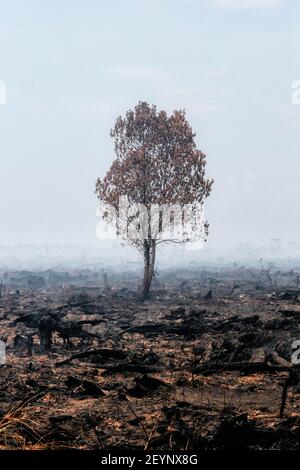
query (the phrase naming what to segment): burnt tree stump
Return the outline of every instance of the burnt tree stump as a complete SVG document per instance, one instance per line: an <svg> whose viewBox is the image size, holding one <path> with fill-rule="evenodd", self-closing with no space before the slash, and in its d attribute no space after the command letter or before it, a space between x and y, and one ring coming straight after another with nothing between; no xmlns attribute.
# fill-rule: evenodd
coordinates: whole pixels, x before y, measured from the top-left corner
<svg viewBox="0 0 300 470"><path fill-rule="evenodd" d="M47 352L51 350L52 342L53 322L51 318L49 317L43 317L40 321L39 325L40 345L40 352L43 353Z"/></svg>

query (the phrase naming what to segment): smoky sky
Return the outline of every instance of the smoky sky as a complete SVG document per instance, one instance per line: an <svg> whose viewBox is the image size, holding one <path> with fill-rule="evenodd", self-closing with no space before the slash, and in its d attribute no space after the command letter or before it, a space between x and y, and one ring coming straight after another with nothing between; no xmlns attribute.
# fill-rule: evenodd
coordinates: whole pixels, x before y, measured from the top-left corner
<svg viewBox="0 0 300 470"><path fill-rule="evenodd" d="M96 244L97 204L94 188L96 177L103 176L114 158L113 143L109 133L116 117L143 100L169 112L184 108L195 133L198 147L207 154L207 176L216 182L204 210L211 227L208 244L221 246L225 243L247 242L260 244L274 237L288 241L298 241L299 226L298 205L300 198L300 170L299 157L300 107L291 103L292 83L300 77L298 54L300 2L273 0L190 0L180 1L162 0L114 0L110 2L58 0L0 1L0 80L6 83L6 105L0 105L0 244L38 244L57 243Z"/></svg>

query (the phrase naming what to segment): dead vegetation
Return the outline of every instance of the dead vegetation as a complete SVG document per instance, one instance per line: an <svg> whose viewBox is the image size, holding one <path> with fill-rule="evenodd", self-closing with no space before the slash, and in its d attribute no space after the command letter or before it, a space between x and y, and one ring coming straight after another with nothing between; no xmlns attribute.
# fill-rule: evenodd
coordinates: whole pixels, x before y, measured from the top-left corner
<svg viewBox="0 0 300 470"><path fill-rule="evenodd" d="M1 335L6 342L7 362L1 366L0 387L1 412L0 417L0 448L42 449L49 448L110 449L114 447L132 449L299 449L300 439L299 368L291 363L292 343L299 338L298 316L300 312L298 272L267 269L257 270L235 266L227 269L180 270L161 274L149 301L140 301L135 289L138 278L133 273L126 283L121 275L105 275L92 272L72 273L52 275L41 273L14 274L12 283L9 274L3 276L0 305ZM26 276L45 279L38 286L30 287Z"/></svg>

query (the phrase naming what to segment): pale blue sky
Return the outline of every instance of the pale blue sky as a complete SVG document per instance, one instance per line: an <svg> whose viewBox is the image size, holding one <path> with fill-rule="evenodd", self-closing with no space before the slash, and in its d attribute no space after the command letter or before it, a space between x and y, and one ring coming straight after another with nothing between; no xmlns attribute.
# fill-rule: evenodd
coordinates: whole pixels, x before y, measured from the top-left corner
<svg viewBox="0 0 300 470"><path fill-rule="evenodd" d="M272 237L281 237L288 241L298 240L299 229L298 202L300 198L300 163L299 159L300 107L291 105L291 83L300 78L299 49L300 2L296 0L62 0L0 0L0 78L7 84L7 104L0 106L0 208L1 220L0 243L96 243L96 199L93 193L96 177L103 175L113 158L113 143L108 134L115 118L142 99L169 111L184 107L197 135L198 146L207 153L207 174L216 180L206 212L211 228L210 243L220 245L225 241L262 243Z"/></svg>

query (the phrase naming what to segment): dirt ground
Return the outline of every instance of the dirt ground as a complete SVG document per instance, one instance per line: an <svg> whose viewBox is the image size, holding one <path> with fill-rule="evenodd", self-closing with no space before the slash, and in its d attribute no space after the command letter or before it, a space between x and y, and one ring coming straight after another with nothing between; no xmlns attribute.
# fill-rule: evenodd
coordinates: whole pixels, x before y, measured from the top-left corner
<svg viewBox="0 0 300 470"><path fill-rule="evenodd" d="M143 302L138 295L138 274L88 271L31 273L27 272L3 272L0 304L1 336L6 345L6 363L0 366L0 449L42 449L46 448L182 450L227 449L300 449L300 383L298 379L298 367L291 362L292 342L299 339L300 293L298 271L270 268L250 268L234 265L224 268L207 268L162 272L155 281L151 298Z"/></svg>

